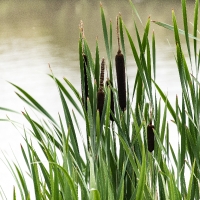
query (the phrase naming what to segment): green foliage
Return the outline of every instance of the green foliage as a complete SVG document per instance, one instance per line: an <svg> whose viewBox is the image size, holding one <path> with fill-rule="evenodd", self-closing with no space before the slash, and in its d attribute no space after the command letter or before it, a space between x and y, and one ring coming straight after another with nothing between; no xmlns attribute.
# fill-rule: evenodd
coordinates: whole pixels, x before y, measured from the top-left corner
<svg viewBox="0 0 200 200"><path fill-rule="evenodd" d="M175 61L177 65L182 91L182 96L176 99L175 107L169 102L168 98L156 82L156 42L155 33L150 34L150 18L148 19L143 33L139 32L135 21L135 36L138 44L134 43L133 37L125 25L122 16L119 16L119 31L121 48L126 62L126 49L130 45L137 68L133 90L131 95L127 79L126 85L127 93L126 111L122 111L119 106L117 87L114 79L115 69L113 61L113 53L112 22L107 26L104 10L101 4L100 9L103 33L109 68L109 79L113 84L103 88L105 95L103 110L100 116L97 106L97 92L100 86L100 53L98 47L98 41L96 41L96 50L94 60L83 33L80 33L79 48L80 74L83 94L79 94L72 84L65 77L63 85L52 73L50 76L57 86L64 117L58 116L58 122L30 95L20 87L12 84L18 90L17 95L29 106L39 113L43 115L43 119L37 121L31 117L30 113L25 110L22 114L31 127L24 130L24 136L25 146L21 146L21 151L27 168L28 178L18 163L14 163L5 157L5 162L16 180L17 185L13 190L13 199L34 199L52 199L64 200L75 199L108 200L173 199L199 199L200 163L200 110L199 106L200 98L200 93L198 77L199 73L199 62L197 45L198 19L198 0L196 1L194 11L193 35L188 33L188 27L186 1L182 0L182 7L184 30L178 28L175 11L172 11L172 25L153 21L159 25L173 31L176 48ZM177 128L177 152L172 147L169 140L169 125L167 121L167 115L171 115ZM154 150L151 154L148 150L147 127L152 122L154 126ZM180 40L184 35L189 59L188 63L183 52ZM113 93L115 112L110 111L111 93ZM139 15L130 0L131 8L141 23ZM84 65L83 54L88 58L86 72L84 72ZM27 179L31 179L34 187L32 194ZM88 97L85 88L86 80L88 85ZM187 170L190 174L190 180L186 179ZM189 65L194 73L190 75ZM14 111L0 107L1 110ZM126 36L129 44L125 44ZM109 120L111 115L114 121ZM161 100L156 100L159 95ZM1 192L2 199L5 195ZM192 37L193 43L189 42Z"/></svg>

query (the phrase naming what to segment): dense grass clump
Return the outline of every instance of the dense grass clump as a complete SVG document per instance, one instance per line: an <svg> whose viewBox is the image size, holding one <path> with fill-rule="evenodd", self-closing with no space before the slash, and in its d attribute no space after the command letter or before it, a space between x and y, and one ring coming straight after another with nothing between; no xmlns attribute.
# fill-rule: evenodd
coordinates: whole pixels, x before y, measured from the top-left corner
<svg viewBox="0 0 200 200"><path fill-rule="evenodd" d="M80 31L79 48L79 58L82 94L65 78L62 84L52 73L50 76L57 86L64 116L58 115L57 120L48 113L45 108L20 87L12 84L18 91L17 95L30 107L43 115L43 119L35 120L26 109L22 114L31 127L23 129L25 144L21 146L22 155L27 166L26 173L17 162L13 164L8 158L4 158L17 182L13 192L13 199L33 199L42 200L46 199L67 200L89 199L100 200L138 200L171 199L175 200L182 199L200 199L199 183L200 179L200 128L199 124L200 110L199 105L200 99L199 78L199 51L197 43L199 2L197 0L194 7L193 33L189 35L187 17L186 0L181 1L183 16L184 31L178 28L175 14L172 10L172 25L156 21L152 22L170 30L174 34L176 50L175 58L182 88L181 104L177 97L174 107L156 82L156 44L155 33L150 34L150 26L151 22L149 17L142 33L138 31L137 24L135 19L135 32L132 37L120 15L117 23L118 45L119 49L113 65L112 48L113 44L112 37L112 23L107 27L103 6L101 5L100 10L104 40L107 55L102 55L103 59L100 65L100 55L97 40L94 60L82 30ZM125 75L126 53L127 47L131 49L137 68L133 90L131 92ZM173 148L169 139L169 124L167 120L167 116L171 117L177 128L177 151ZM189 61L185 58L179 37L185 37ZM104 70L107 63L108 68L107 83L104 85ZM130 5L137 17L140 17L131 1ZM27 180L31 179L33 185L33 191L31 190ZM189 68L194 68L195 74L191 74ZM133 37L137 37L137 42L134 42ZM116 80L115 78L114 67L116 67ZM127 36L128 44L124 43ZM187 173L189 173L189 178L186 178ZM2 199L5 199L2 193Z"/></svg>

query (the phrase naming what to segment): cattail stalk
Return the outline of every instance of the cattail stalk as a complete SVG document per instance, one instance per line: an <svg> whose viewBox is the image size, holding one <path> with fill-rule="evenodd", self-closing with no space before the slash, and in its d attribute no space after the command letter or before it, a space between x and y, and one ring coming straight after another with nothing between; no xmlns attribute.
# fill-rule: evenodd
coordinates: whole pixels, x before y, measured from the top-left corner
<svg viewBox="0 0 200 200"><path fill-rule="evenodd" d="M111 96L110 109L114 115L114 99L113 92L111 89ZM112 87L112 83L109 79L108 81L107 79L106 84L107 87L110 86ZM114 119L112 115L110 113L110 120L113 121L114 121Z"/></svg>
<svg viewBox="0 0 200 200"><path fill-rule="evenodd" d="M124 111L126 108L126 87L125 70L125 63L123 54L122 54L120 49L119 34L118 21L118 17L117 19L117 31L118 47L118 51L116 57L115 55L116 72L117 77L118 93L119 105L122 111Z"/></svg>
<svg viewBox="0 0 200 200"><path fill-rule="evenodd" d="M153 130L154 128L154 124L153 126L151 120L149 124L147 127L147 136L148 148L149 152L152 152L154 149L154 134Z"/></svg>
<svg viewBox="0 0 200 200"><path fill-rule="evenodd" d="M100 81L100 86L98 90L97 97L97 108L99 111L100 119L103 111L104 103L105 96L104 89L104 76L105 64L105 60L103 57L101 65Z"/></svg>

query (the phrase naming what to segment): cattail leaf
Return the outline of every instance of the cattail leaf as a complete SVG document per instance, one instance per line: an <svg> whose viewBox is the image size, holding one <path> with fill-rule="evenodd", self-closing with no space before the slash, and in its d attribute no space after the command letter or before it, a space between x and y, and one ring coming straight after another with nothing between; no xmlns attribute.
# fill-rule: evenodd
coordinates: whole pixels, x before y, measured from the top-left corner
<svg viewBox="0 0 200 200"><path fill-rule="evenodd" d="M63 78L65 82L70 88L71 90L75 95L77 99L78 100L80 101L78 102L82 102L82 101L81 97L79 93L76 89L68 80L69 79Z"/></svg>
<svg viewBox="0 0 200 200"><path fill-rule="evenodd" d="M140 171L139 181L138 183L136 196L136 200L140 200L143 199L144 191L145 180L146 168L146 157L144 147L143 145L142 152L142 165Z"/></svg>
<svg viewBox="0 0 200 200"><path fill-rule="evenodd" d="M162 121L160 135L160 139L162 144L164 144L164 138L166 129L167 119L167 103L165 103L164 111ZM160 119L156 120L159 121L159 120ZM158 129L157 130L158 132Z"/></svg>
<svg viewBox="0 0 200 200"><path fill-rule="evenodd" d="M112 33L112 23L110 20L110 54L111 58L112 58L112 53L113 45L112 42L113 44ZM113 59L110 60L109 65L109 78L113 83L113 70L112 67L113 69L112 65L113 66L112 62L113 64L112 60Z"/></svg>
<svg viewBox="0 0 200 200"><path fill-rule="evenodd" d="M105 124L105 135L108 135L108 131L110 131L110 111L111 97L111 90L109 86L106 91L106 102L107 102L106 106L107 104L106 109Z"/></svg>
<svg viewBox="0 0 200 200"><path fill-rule="evenodd" d="M188 28L187 15L186 0L181 0L182 6L182 10L183 18L184 28L185 38L187 46L188 53L189 55L190 62L192 65L191 54L190 47L189 36L188 31L189 33Z"/></svg>
<svg viewBox="0 0 200 200"><path fill-rule="evenodd" d="M164 145L160 139L160 137L156 130L154 128L153 132L154 130L154 135L156 140L156 144L158 144L160 150L164 152L166 155L167 152L165 147L164 146ZM154 154L155 154L155 153L154 152Z"/></svg>
<svg viewBox="0 0 200 200"><path fill-rule="evenodd" d="M32 177L34 185L35 198L39 200L42 199L40 193L40 186L39 173L37 163L35 161L34 156L33 158L31 154L31 153L30 151L29 157L32 157L32 159L31 160L33 164L31 166Z"/></svg>
<svg viewBox="0 0 200 200"><path fill-rule="evenodd" d="M137 79L137 84L136 97L135 110L136 116L138 121L140 121L139 109L142 109L143 108L144 98L144 90L141 77L139 75Z"/></svg>
<svg viewBox="0 0 200 200"><path fill-rule="evenodd" d="M13 200L16 200L16 191L14 186L13 189Z"/></svg>
<svg viewBox="0 0 200 200"><path fill-rule="evenodd" d="M168 182L169 197L171 199L181 199L178 197L176 184L174 178L174 177L168 170L167 173L169 177L169 182L168 180L169 184Z"/></svg>
<svg viewBox="0 0 200 200"><path fill-rule="evenodd" d="M129 32L128 31L126 27L125 28L129 41L132 51L137 67L140 75L142 79L144 85L147 90L147 94L150 99L150 95L149 93L147 81L145 77L145 73L144 71L145 67L141 64L140 59L137 52L134 44Z"/></svg>
<svg viewBox="0 0 200 200"><path fill-rule="evenodd" d="M192 166L192 170L191 171L189 183L187 195L187 200L190 200L192 195L193 182L194 172L196 161L195 159Z"/></svg>
<svg viewBox="0 0 200 200"><path fill-rule="evenodd" d="M158 173L158 177L159 189L159 193L160 199L169 199L167 198L168 196L166 190L165 181L161 173Z"/></svg>
<svg viewBox="0 0 200 200"><path fill-rule="evenodd" d="M144 195L146 198L146 199L150 200L154 200L154 199L151 193L151 188L149 187L145 184L144 187Z"/></svg>
<svg viewBox="0 0 200 200"><path fill-rule="evenodd" d="M77 159L77 163L78 163L80 167L81 164L81 159L79 151L79 149L77 141L76 133L74 127L74 126L69 109L62 92L61 91L60 89L59 91L61 100L63 108L65 118L67 127L71 127L71 132L70 137L74 151L76 159Z"/></svg>
<svg viewBox="0 0 200 200"><path fill-rule="evenodd" d="M146 76L148 84L148 86L150 94L151 100L150 98L151 102L153 108L153 101L152 86L152 81L151 83L152 75L152 70L151 59L151 55L149 41L147 37L147 46L146 50L147 54L146 58L147 56L147 62L146 60L147 64L147 72Z"/></svg>
<svg viewBox="0 0 200 200"><path fill-rule="evenodd" d="M94 163L92 157L90 157L90 199L93 200L100 200L100 195L98 189L97 191L96 181L94 169Z"/></svg>
<svg viewBox="0 0 200 200"><path fill-rule="evenodd" d="M103 31L105 45L108 59L109 63L111 63L111 59L110 50L109 43L108 34L107 27L106 23L105 16L102 4L100 7L101 17L101 19Z"/></svg>
<svg viewBox="0 0 200 200"><path fill-rule="evenodd" d="M72 96L72 94L68 92L68 91L63 85L56 77L55 79L56 83L59 88L60 88L63 93L75 108L82 117L84 117L82 111L80 109L80 105L79 107ZM81 98L79 94L76 93L78 92L74 89L76 88L70 87L75 94L80 103L81 103ZM64 79L66 83L68 83L70 82L66 79ZM54 78L53 77L53 76L50 75L50 77Z"/></svg>
<svg viewBox="0 0 200 200"><path fill-rule="evenodd" d="M96 117L97 103L97 95L94 95L93 98L93 120L94 128L96 125ZM93 85L94 91L93 90L94 94L97 94L97 84L95 80L94 82L94 87Z"/></svg>
<svg viewBox="0 0 200 200"><path fill-rule="evenodd" d="M182 105L181 122L182 122L181 125L182 126L181 129L181 148L180 152L181 150L180 157L180 165L181 169L180 176L181 190L182 194L186 194L186 189L184 175L185 177L185 166L184 168L185 163L186 149L187 145L186 140L187 142L186 133L186 127L185 129L186 123L186 116L184 110L185 112L185 107L184 98L182 98Z"/></svg>
<svg viewBox="0 0 200 200"><path fill-rule="evenodd" d="M12 112L17 114L21 114L21 113L11 109L3 107L0 107L0 110L5 111Z"/></svg>
<svg viewBox="0 0 200 200"><path fill-rule="evenodd" d="M156 76L156 51L155 38L155 34L153 30L152 39L152 60L153 68L154 80L155 82Z"/></svg>
<svg viewBox="0 0 200 200"><path fill-rule="evenodd" d="M130 6L131 4L132 9L135 13L139 20L141 24L143 24L141 19L132 1L130 0L129 0Z"/></svg>
<svg viewBox="0 0 200 200"><path fill-rule="evenodd" d="M122 144L125 151L128 157L132 167L135 173L137 178L139 178L140 172L138 167L138 163L136 163L134 157L135 157L134 154L131 149L127 142L128 141L126 141L121 137L123 136L118 135L119 139Z"/></svg>
<svg viewBox="0 0 200 200"><path fill-rule="evenodd" d="M100 73L100 66L99 61L100 63L99 56L99 52L98 41L96 41L96 55L95 59L96 57L95 62L95 78L97 86L97 88L99 88L99 84L100 80L99 81Z"/></svg>
<svg viewBox="0 0 200 200"><path fill-rule="evenodd" d="M10 82L9 83L18 89L25 97L26 98L21 100L23 100L30 105L32 105L30 106L37 110L43 114L49 119L56 125L57 124L53 118L39 103L30 95L24 90L18 86Z"/></svg>
<svg viewBox="0 0 200 200"><path fill-rule="evenodd" d="M96 117L96 138L97 136L96 141L96 148L97 146L95 154L96 153L97 155L98 151L98 150L100 146L100 135L101 137L100 132L100 119L99 110L97 110Z"/></svg>
<svg viewBox="0 0 200 200"><path fill-rule="evenodd" d="M164 102L166 102L167 106L168 109L174 120L176 121L176 116L175 112L168 99L166 95L164 95L164 94L160 88L156 83L156 81L155 83L152 79L152 81L154 84L156 88Z"/></svg>
<svg viewBox="0 0 200 200"><path fill-rule="evenodd" d="M54 165L58 168L63 172L63 176L65 177L68 182L69 185L71 189L71 193L74 200L78 200L78 194L76 190L76 188L74 184L74 182L72 178L71 176L70 178L70 174L62 167L56 163L51 163Z"/></svg>
<svg viewBox="0 0 200 200"><path fill-rule="evenodd" d="M114 93L113 95L114 92L112 86L112 82L109 80L106 81L106 86L110 88L111 89L110 92L110 120L113 121L114 121L114 120L113 116L115 112L114 109Z"/></svg>
<svg viewBox="0 0 200 200"><path fill-rule="evenodd" d="M90 190L93 189L97 188L96 187L96 183L94 169L94 163L92 157L90 157Z"/></svg>
<svg viewBox="0 0 200 200"><path fill-rule="evenodd" d="M176 166L178 166L178 162L173 148L172 148L171 144L167 144L169 145L172 156L174 162Z"/></svg>
<svg viewBox="0 0 200 200"><path fill-rule="evenodd" d="M89 72L90 78L91 76L91 72L94 77L95 75L95 64L93 59L92 56L90 49L86 40L87 39L82 40L84 41L84 51L86 52L83 52L87 55L88 63L87 62L88 66L89 70L90 68Z"/></svg>
<svg viewBox="0 0 200 200"><path fill-rule="evenodd" d="M88 126L89 130L88 128L89 131L90 141L92 149L93 152L95 148L95 141L96 135L94 129L95 131L93 121L92 110L89 98L87 100L87 106L88 110L87 112L88 118L87 116L88 120L88 122L89 128Z"/></svg>
<svg viewBox="0 0 200 200"><path fill-rule="evenodd" d="M142 42L142 46L143 50L142 54L144 52L147 44L149 31L150 25L150 17L149 17L146 24L143 37Z"/></svg>
<svg viewBox="0 0 200 200"><path fill-rule="evenodd" d="M24 177L21 170L14 164L15 169L19 178L21 184L24 192L25 198L28 198L29 197L29 193L27 185Z"/></svg>
<svg viewBox="0 0 200 200"><path fill-rule="evenodd" d="M157 21L151 21L154 23L162 27L172 31L174 32L174 26L170 25L169 24ZM193 39L197 41L200 41L200 39L190 34L188 34L189 38ZM184 30L180 29L178 29L179 34L185 35L185 34Z"/></svg>
<svg viewBox="0 0 200 200"><path fill-rule="evenodd" d="M117 198L115 199L123 200L125 195L124 193L125 181L124 182L125 178L125 174L127 167L128 159L127 159L124 164L122 168L121 178L120 179L119 186L117 190Z"/></svg>
<svg viewBox="0 0 200 200"><path fill-rule="evenodd" d="M21 198L24 199L26 198L21 184L19 179L18 176L17 172L15 170L15 166L12 165L14 164L10 164L12 163L8 160L8 156L4 154L6 153L2 152L3 158L4 156L5 161L3 161L6 166L6 168L7 166L9 170L13 176L16 182L18 190L19 190ZM5 197L5 194L4 195Z"/></svg>
<svg viewBox="0 0 200 200"><path fill-rule="evenodd" d="M199 0L197 0L195 1L194 16L194 21L193 34L196 39L197 37L198 28L198 24L199 8ZM193 40L194 46L194 51L195 63L197 67L196 67L199 71L199 65L197 65L197 58L198 60L197 56L198 52L197 51L197 40L195 39Z"/></svg>

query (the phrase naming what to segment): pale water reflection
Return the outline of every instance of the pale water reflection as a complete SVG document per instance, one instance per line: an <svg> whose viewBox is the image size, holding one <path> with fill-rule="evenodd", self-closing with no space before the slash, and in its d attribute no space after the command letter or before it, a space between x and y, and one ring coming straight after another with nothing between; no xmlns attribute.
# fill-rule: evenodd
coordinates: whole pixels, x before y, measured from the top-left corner
<svg viewBox="0 0 200 200"><path fill-rule="evenodd" d="M79 22L83 19L85 31L85 34L92 51L94 52L95 48L96 37L98 36L101 57L106 57L101 26L99 4L98 2L88 3L89 1L60 2L56 1L12 2L2 1L0 4L0 28L1 26L0 36L0 107L6 107L20 111L27 107L21 103L14 92L15 90L6 80L18 85L27 91L45 107L52 115L56 116L61 110L61 105L56 87L53 81L47 74L51 73L47 63L49 63L53 71L54 75L60 79L64 76L80 91L80 81L78 55ZM159 27L152 23L150 32L155 31L157 47L157 80L159 84L164 91L168 92L170 99L174 101L176 94L180 94L178 75L174 58L174 46L168 45L174 41L172 32ZM179 4L162 2L162 5L155 1L148 3L134 3L145 25L147 17L151 16L151 19L171 23L171 9L174 8L179 20L181 17L181 8ZM110 19L113 21L113 38L115 42L115 17L120 12L125 23L130 32L134 35L132 10L128 3L124 1L117 1L103 2L108 24ZM17 157L20 156L20 144L22 141L20 134L10 123L0 122L0 150L7 153L11 159L11 148ZM12 188L14 184L13 180L2 162L0 162L0 185L5 189L7 194L11 195ZM136 67L128 44L127 47L127 60L128 74L130 78L130 84L133 84L136 70ZM0 118L6 118L6 114L16 119L20 119L15 115L11 115L7 112L0 111ZM193 10L193 3L187 5L192 16ZM134 14L134 18L142 31L143 27L139 23L137 18Z"/></svg>

